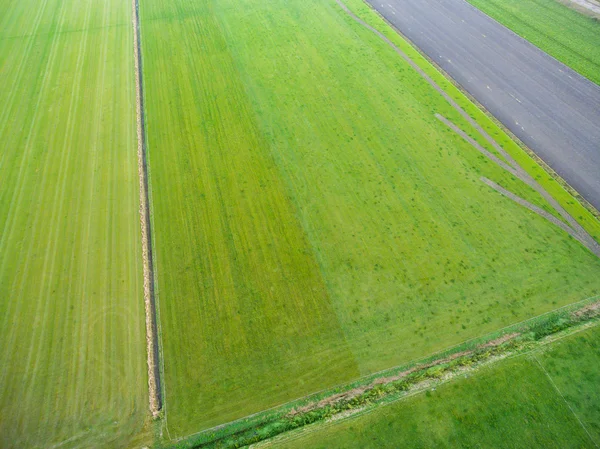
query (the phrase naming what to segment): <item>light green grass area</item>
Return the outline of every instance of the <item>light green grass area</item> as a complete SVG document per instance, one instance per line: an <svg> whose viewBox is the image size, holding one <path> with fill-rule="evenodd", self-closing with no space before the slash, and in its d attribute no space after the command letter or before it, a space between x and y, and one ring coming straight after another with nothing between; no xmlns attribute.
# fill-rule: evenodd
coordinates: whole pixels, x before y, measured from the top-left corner
<svg viewBox="0 0 600 449"><path fill-rule="evenodd" d="M180 0L145 0L141 5L147 124L168 436L180 437L363 375L415 359L499 328L598 293L600 261L555 226L490 189L478 179L484 175L537 204L544 205L537 193L491 163L434 117L439 112L475 136L467 122L380 38L351 19L334 1ZM545 172L359 0L347 2L355 12L386 31L479 120L481 124L592 231L598 231L598 223Z"/></svg>
<svg viewBox="0 0 600 449"><path fill-rule="evenodd" d="M465 96L458 88L429 62L410 44L389 27L373 9L362 0L347 0L346 4L350 6L353 12L363 20L381 32L412 59L467 112L480 124L487 133L491 136L532 176L597 240L600 241L600 221L596 218L564 188L560 182L543 169L541 165L532 158L533 154L525 151L491 119ZM489 150L494 151L478 134L470 134ZM541 207L545 207L543 203L538 203L531 197L530 200Z"/></svg>
<svg viewBox="0 0 600 449"><path fill-rule="evenodd" d="M0 0L0 187L0 447L125 447L139 444L148 409L140 230L139 223L131 3L118 1L64 0L29 1Z"/></svg>
<svg viewBox="0 0 600 449"><path fill-rule="evenodd" d="M509 448L519 447L538 448L595 448L600 442L600 412L598 387L600 380L600 330L595 328L567 338L535 352L499 362L438 387L386 406L382 406L364 414L339 421L313 426L265 444L260 447L297 448L367 448L390 447L415 448L459 447L463 448L480 447Z"/></svg>
<svg viewBox="0 0 600 449"><path fill-rule="evenodd" d="M600 84L600 21L586 16L563 5L556 0L467 0L472 4L522 37L528 40L541 49L597 84Z"/></svg>

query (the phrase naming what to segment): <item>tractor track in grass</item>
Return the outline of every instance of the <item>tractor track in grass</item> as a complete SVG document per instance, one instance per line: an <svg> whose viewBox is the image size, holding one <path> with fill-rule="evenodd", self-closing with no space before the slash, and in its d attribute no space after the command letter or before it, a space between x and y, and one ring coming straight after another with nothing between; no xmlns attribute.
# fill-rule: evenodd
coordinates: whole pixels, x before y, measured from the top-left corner
<svg viewBox="0 0 600 449"><path fill-rule="evenodd" d="M149 401L150 411L155 418L162 408L162 396L160 376L157 319L154 285L154 268L152 247L148 173L145 134L144 100L139 17L139 0L132 0L133 15L135 83L136 91L137 152L140 189L140 217L142 241L143 273L147 350Z"/></svg>
<svg viewBox="0 0 600 449"><path fill-rule="evenodd" d="M367 0L369 5L457 84L480 104L507 129L549 166L596 210L600 209L600 183L597 176L600 159L598 144L600 140L600 90L598 86L464 0L390 0L383 2Z"/></svg>
<svg viewBox="0 0 600 449"><path fill-rule="evenodd" d="M519 198L517 202L522 205L548 219L575 238L591 252L600 258L600 246L590 234L530 175L516 162L512 156L499 145L497 141L490 136L477 121L473 118L412 59L381 32L370 25L354 14L342 0L335 0L346 14L359 24L375 34L387 44L403 59L461 115L503 158L506 162L486 151L465 133L442 116L436 113L436 117L473 145L488 158L537 191L565 221L569 226L563 226L559 220L554 221L553 217L549 214L550 218L541 210ZM502 195L514 200L516 196L494 183L488 180L483 181Z"/></svg>

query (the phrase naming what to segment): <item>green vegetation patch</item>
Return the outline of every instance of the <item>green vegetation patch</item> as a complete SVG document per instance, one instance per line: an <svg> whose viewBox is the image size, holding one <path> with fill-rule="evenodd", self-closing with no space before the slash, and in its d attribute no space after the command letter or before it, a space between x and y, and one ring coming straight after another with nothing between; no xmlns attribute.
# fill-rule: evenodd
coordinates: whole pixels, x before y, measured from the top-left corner
<svg viewBox="0 0 600 449"><path fill-rule="evenodd" d="M541 49L597 84L600 84L600 21L586 16L567 7L555 0L467 0L472 4L522 37L528 40Z"/></svg>
<svg viewBox="0 0 600 449"><path fill-rule="evenodd" d="M554 343L545 350L535 356L538 362L543 368L546 375L553 383L573 412L578 418L597 447L600 445L600 391L598 387L600 383L600 330L593 329Z"/></svg>
<svg viewBox="0 0 600 449"><path fill-rule="evenodd" d="M148 407L144 325L136 147L131 6L129 2L50 0L41 2L0 0L0 214L0 447L124 447L140 443L138 436L146 421Z"/></svg>
<svg viewBox="0 0 600 449"><path fill-rule="evenodd" d="M598 383L600 379L600 329L596 327L582 333L570 336L545 348L485 367L476 372L389 405L379 407L364 414L307 428L261 446L288 448L348 448L393 447L486 447L509 448L519 446L547 448L551 447L594 448L600 443L598 395Z"/></svg>
<svg viewBox="0 0 600 449"><path fill-rule="evenodd" d="M490 161L434 117L439 112L489 147L451 106L383 40L351 18L334 1L226 0L201 2L149 0L141 4L142 39L157 276L163 354L167 436L184 436L358 377L417 359L510 324L599 293L599 260L560 229L480 182L484 175L540 207L548 207L535 191ZM555 186L562 201L571 202L590 230L599 226L584 209L458 91L450 92L543 183ZM348 2L353 10L394 34L369 8L357 0ZM413 49L417 63L435 72Z"/></svg>

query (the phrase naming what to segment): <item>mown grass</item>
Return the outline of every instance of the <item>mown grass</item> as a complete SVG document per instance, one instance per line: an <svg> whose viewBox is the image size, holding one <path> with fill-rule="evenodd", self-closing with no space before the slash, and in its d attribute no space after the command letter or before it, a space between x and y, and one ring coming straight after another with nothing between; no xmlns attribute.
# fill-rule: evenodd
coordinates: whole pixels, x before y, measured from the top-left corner
<svg viewBox="0 0 600 449"><path fill-rule="evenodd" d="M305 447L315 448L426 447L484 447L505 448L514 447L567 448L596 447L600 440L598 396L597 387L600 376L600 330L596 327L523 355L502 361L437 387L364 414L307 428L265 444L260 447L300 448Z"/></svg>
<svg viewBox="0 0 600 449"><path fill-rule="evenodd" d="M179 436L240 417L355 377L359 374L328 298L326 285L268 147L258 129L245 90L212 9L212 2L144 2L141 13L148 138L160 313L164 359L165 407L170 436ZM160 10L178 11L176 20Z"/></svg>
<svg viewBox="0 0 600 449"><path fill-rule="evenodd" d="M600 383L600 332L597 328L563 340L553 344L545 350L536 355L536 360L544 368L546 376L550 378L565 400L583 424L596 446L600 445L600 391L598 387Z"/></svg>
<svg viewBox="0 0 600 449"><path fill-rule="evenodd" d="M600 241L600 221L574 197L564 185L564 181L555 176L551 176L543 167L543 162L529 150L525 150L520 146L490 117L467 98L465 94L440 72L416 49L389 26L384 21L370 6L361 0L347 0L346 4L350 6L353 12L363 20L377 29L408 55L472 117L482 126L487 133L491 136L532 176L598 241ZM487 145L484 139L475 133L470 135L490 151L494 152L492 147ZM529 200L544 208L544 203L537 203L534 198Z"/></svg>
<svg viewBox="0 0 600 449"><path fill-rule="evenodd" d="M600 85L600 21L586 16L563 5L556 0L467 0L472 4L519 35L560 61L572 68L595 83Z"/></svg>
<svg viewBox="0 0 600 449"><path fill-rule="evenodd" d="M131 7L129 2L49 0L43 2L0 0L0 194L0 447L125 447L139 444L148 408L138 199Z"/></svg>
<svg viewBox="0 0 600 449"><path fill-rule="evenodd" d="M148 0L141 5L143 51L159 306L163 349L167 435L178 437L238 418L336 384L424 356L532 316L598 293L598 259L554 226L489 189L478 179L484 175L535 203L545 206L537 193L490 162L434 118L439 112L475 136L466 121L381 39L351 19L335 2L230 0L198 2ZM588 229L598 229L598 223L541 168L359 0L347 2L354 11L379 26L414 57L535 175L575 209Z"/></svg>

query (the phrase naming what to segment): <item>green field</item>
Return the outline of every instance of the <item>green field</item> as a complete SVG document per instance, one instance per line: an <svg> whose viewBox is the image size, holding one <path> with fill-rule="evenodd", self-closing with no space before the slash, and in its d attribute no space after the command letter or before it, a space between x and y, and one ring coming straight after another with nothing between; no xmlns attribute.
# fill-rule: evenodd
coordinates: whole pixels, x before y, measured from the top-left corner
<svg viewBox="0 0 600 449"><path fill-rule="evenodd" d="M600 86L600 21L590 18L563 5L556 0L467 0L472 4L519 35L528 40L541 49L578 72Z"/></svg>
<svg viewBox="0 0 600 449"><path fill-rule="evenodd" d="M150 423L140 227L132 9L131 1L0 0L0 255L0 447L140 447L153 442L158 445L426 356L551 310L600 294L600 260L556 225L507 198L481 181L482 176L559 218L541 194L478 151L435 116L445 116L498 158L505 158L431 84L379 36L356 21L333 0L141 0L140 11L153 247L164 409L156 423ZM599 442L597 382L598 333L587 332L544 351L485 369L476 376L445 385L433 394L418 396L362 418L381 443L394 443L399 421L415 423L405 437L433 445L449 441L475 443L485 433L501 442L501 428L521 416L531 420L531 430L516 428L514 437L527 442L584 446ZM466 111L595 238L600 240L600 222L361 0L345 0L353 12L386 35ZM337 427L327 428L331 435L309 434L316 444L337 440ZM450 405L459 413L439 422L431 440L425 440L432 421L447 415ZM589 50L588 69L598 61L596 49L575 41L574 48ZM366 429L348 433L368 447L373 436ZM517 376L520 382L504 404L497 403ZM556 397L550 378L564 394L563 404ZM465 397L482 405L460 408ZM557 422L552 431L542 434L547 422ZM592 33L584 21L578 34Z"/></svg>
<svg viewBox="0 0 600 449"><path fill-rule="evenodd" d="M599 260L557 227L495 192L479 180L484 175L539 206L548 207L536 192L488 160L434 117L439 112L475 137L475 130L385 42L349 17L333 0L144 1L140 6L153 219L164 374L166 434L175 439L358 377L423 356L600 292ZM396 34L392 38L474 116L596 236L599 223L425 61ZM352 10L390 35L394 34L361 0L347 1Z"/></svg>
<svg viewBox="0 0 600 449"><path fill-rule="evenodd" d="M54 447L124 447L139 443L148 408L147 382L137 170L131 3L122 1L62 0L30 1L0 0L0 187L0 448Z"/></svg>
<svg viewBox="0 0 600 449"><path fill-rule="evenodd" d="M600 442L600 330L596 328L574 335L528 354L505 360L411 397L357 416L304 429L260 446L284 448L363 448L396 447L408 448L477 447L512 448L516 447L541 448L595 448Z"/></svg>

